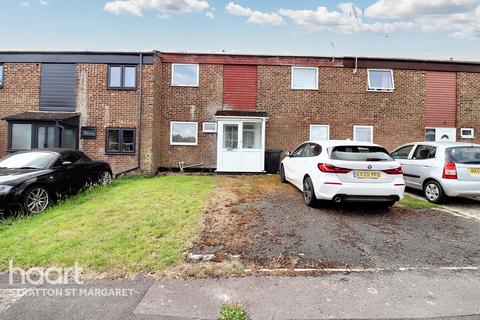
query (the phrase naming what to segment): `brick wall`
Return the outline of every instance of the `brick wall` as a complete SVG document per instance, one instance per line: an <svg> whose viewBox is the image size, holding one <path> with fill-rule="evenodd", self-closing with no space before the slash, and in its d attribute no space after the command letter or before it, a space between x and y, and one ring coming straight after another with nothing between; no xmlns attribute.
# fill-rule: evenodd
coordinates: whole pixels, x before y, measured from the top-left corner
<svg viewBox="0 0 480 320"><path fill-rule="evenodd" d="M457 135L458 141L471 142L480 143L479 133L480 135L480 74L476 73L467 73L459 72L457 75L457 129L458 127ZM460 128L475 128L475 139L462 139L460 133Z"/></svg>
<svg viewBox="0 0 480 320"><path fill-rule="evenodd" d="M27 111L37 111L39 106L40 82L40 64L5 63L4 66L4 75L3 88L0 89L0 118L11 115ZM4 155L7 149L8 137L8 127L7 122L2 120L0 123L0 155Z"/></svg>
<svg viewBox="0 0 480 320"><path fill-rule="evenodd" d="M115 173L131 169L137 167L139 139L141 135L141 171L152 171L152 149L153 97L153 65L143 65L143 103L142 132L140 136L138 123L139 101L140 90L113 90L107 88L107 64L77 64L77 104L76 111L81 113L80 125L97 127L97 138L93 140L80 140L80 149L93 158L106 161L110 164ZM137 152L131 155L105 155L105 136L107 127L136 128ZM137 83L140 83L140 74L137 66Z"/></svg>
<svg viewBox="0 0 480 320"><path fill-rule="evenodd" d="M367 92L367 69L359 69L357 73L353 75L353 70L348 68L319 68L319 90L291 90L291 68L282 66L258 66L258 100L257 109L267 111L269 115L266 132L266 149L291 150L300 143L309 139L309 124L321 124L330 125L330 139L353 139L353 125L374 125L374 142L391 149L403 143L419 140L423 140L424 90L425 75L422 71L395 70L394 74L396 87L394 92Z"/></svg>
<svg viewBox="0 0 480 320"><path fill-rule="evenodd" d="M202 122L207 121L214 121L216 111L222 108L223 76L223 65L204 64L200 65L200 78L199 87L171 87L171 63L159 63L157 58L157 64L161 67L158 75L160 87L157 92L157 97L155 103L156 107L160 106L161 111L155 131L155 137L158 138L159 166L164 167L178 167L178 162L183 161L187 165L203 163L202 168L216 168L216 134L202 133ZM193 121L198 122L198 146L170 146L170 121Z"/></svg>

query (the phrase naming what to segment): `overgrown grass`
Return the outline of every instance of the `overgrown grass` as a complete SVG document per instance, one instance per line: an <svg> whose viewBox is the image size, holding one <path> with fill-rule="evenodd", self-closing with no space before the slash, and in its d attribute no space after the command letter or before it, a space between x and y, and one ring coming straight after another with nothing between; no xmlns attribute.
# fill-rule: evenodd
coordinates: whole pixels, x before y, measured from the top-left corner
<svg viewBox="0 0 480 320"><path fill-rule="evenodd" d="M440 208L441 206L435 204L430 202L425 199L420 199L409 195L405 195L403 199L395 205L398 207L405 208L417 209L434 208Z"/></svg>
<svg viewBox="0 0 480 320"><path fill-rule="evenodd" d="M237 304L223 304L220 311L220 315L219 319L222 320L244 320L248 319L247 313L245 308L243 305Z"/></svg>
<svg viewBox="0 0 480 320"><path fill-rule="evenodd" d="M180 263L183 251L190 245L191 240L201 229L201 213L207 200L210 198L217 179L213 177L187 176L168 176L164 177L136 177L119 179L110 186L92 188L49 209L43 213L14 221L10 220L0 223L0 270L8 270L8 261L13 258L15 266L25 267L42 266L72 266L78 261L79 265L87 271L128 274L141 271L146 272L161 272Z"/></svg>

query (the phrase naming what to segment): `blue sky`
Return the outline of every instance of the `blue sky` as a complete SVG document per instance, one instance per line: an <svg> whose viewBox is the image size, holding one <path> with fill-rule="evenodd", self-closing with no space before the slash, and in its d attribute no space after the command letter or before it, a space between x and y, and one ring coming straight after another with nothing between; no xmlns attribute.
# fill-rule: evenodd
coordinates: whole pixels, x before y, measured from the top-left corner
<svg viewBox="0 0 480 320"><path fill-rule="evenodd" d="M205 52L252 53L318 55L399 57L466 60L480 60L480 0L362 0L328 1L210 0L2 0L0 7L0 20L3 26L1 33L0 50L53 50L130 51L149 50Z"/></svg>

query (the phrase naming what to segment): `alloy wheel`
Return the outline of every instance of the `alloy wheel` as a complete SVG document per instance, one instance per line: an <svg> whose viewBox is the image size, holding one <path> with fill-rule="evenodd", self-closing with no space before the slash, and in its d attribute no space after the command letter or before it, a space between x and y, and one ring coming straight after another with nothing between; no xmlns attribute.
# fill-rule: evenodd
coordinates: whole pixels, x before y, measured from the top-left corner
<svg viewBox="0 0 480 320"><path fill-rule="evenodd" d="M440 195L440 191L437 185L433 184L428 184L425 189L425 194L428 200L432 201L436 201Z"/></svg>
<svg viewBox="0 0 480 320"><path fill-rule="evenodd" d="M29 213L39 213L45 210L49 203L49 197L48 193L44 188L40 187L36 187L36 188L31 189L26 198L26 207Z"/></svg>
<svg viewBox="0 0 480 320"><path fill-rule="evenodd" d="M100 183L103 185L107 185L111 184L112 180L112 175L107 171L106 171L102 173L100 177Z"/></svg>
<svg viewBox="0 0 480 320"><path fill-rule="evenodd" d="M304 198L307 203L310 203L312 199L313 193L313 191L308 179L305 179L304 184L304 189L303 194L304 192Z"/></svg>

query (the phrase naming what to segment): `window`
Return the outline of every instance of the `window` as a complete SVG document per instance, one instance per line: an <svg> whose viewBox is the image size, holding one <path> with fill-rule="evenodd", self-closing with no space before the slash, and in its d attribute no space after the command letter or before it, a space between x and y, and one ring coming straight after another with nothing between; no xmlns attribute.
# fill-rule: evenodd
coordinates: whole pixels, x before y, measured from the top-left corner
<svg viewBox="0 0 480 320"><path fill-rule="evenodd" d="M3 64L0 64L0 88L4 87L3 86L4 71L4 67Z"/></svg>
<svg viewBox="0 0 480 320"><path fill-rule="evenodd" d="M115 128L107 128L106 141L106 154L111 153L115 154L116 153L131 154L135 153L135 129Z"/></svg>
<svg viewBox="0 0 480 320"><path fill-rule="evenodd" d="M70 149L76 149L77 141L77 130L75 129L69 128L65 128L63 131L63 148Z"/></svg>
<svg viewBox="0 0 480 320"><path fill-rule="evenodd" d="M294 151L293 150L292 157L301 157L302 154L307 145L305 144L304 144L300 146Z"/></svg>
<svg viewBox="0 0 480 320"><path fill-rule="evenodd" d="M95 127L82 127L81 130L81 138L84 139L96 139L97 133L97 128Z"/></svg>
<svg viewBox="0 0 480 320"><path fill-rule="evenodd" d="M428 128L426 129L425 130L425 141L435 141L436 139L436 130L432 128Z"/></svg>
<svg viewBox="0 0 480 320"><path fill-rule="evenodd" d="M244 124L243 122L243 132L242 130L243 138L243 146L242 144L243 149L261 149L262 141L261 142L262 136L262 123L258 122L254 122L250 123L245 122Z"/></svg>
<svg viewBox="0 0 480 320"><path fill-rule="evenodd" d="M393 159L385 149L381 147L373 146L338 146L333 149L331 156L331 159L337 160L350 161L392 161Z"/></svg>
<svg viewBox="0 0 480 320"><path fill-rule="evenodd" d="M292 71L291 88L293 89L314 90L318 90L318 68L314 67L292 67Z"/></svg>
<svg viewBox="0 0 480 320"><path fill-rule="evenodd" d="M204 122L203 125L203 132L206 133L216 133L217 131L217 124L214 122Z"/></svg>
<svg viewBox="0 0 480 320"><path fill-rule="evenodd" d="M367 142L372 143L373 141L373 126L354 126L354 141Z"/></svg>
<svg viewBox="0 0 480 320"><path fill-rule="evenodd" d="M436 152L436 147L429 146L423 145L418 145L412 157L412 159L417 160L422 160L435 158Z"/></svg>
<svg viewBox="0 0 480 320"><path fill-rule="evenodd" d="M136 89L136 66L132 65L109 65L108 70L108 88L113 89Z"/></svg>
<svg viewBox="0 0 480 320"><path fill-rule="evenodd" d="M234 124L224 124L223 127L223 148L229 150L234 150L238 149L238 125Z"/></svg>
<svg viewBox="0 0 480 320"><path fill-rule="evenodd" d="M471 139L469 138L474 138L474 129L472 128L461 128L461 138L466 138Z"/></svg>
<svg viewBox="0 0 480 320"><path fill-rule="evenodd" d="M407 145L409 146L400 147L402 148L398 149L391 154L394 159L408 159L408 157L410 154L414 146L415 145Z"/></svg>
<svg viewBox="0 0 480 320"><path fill-rule="evenodd" d="M171 122L171 134L170 145L197 145L197 136L198 124L195 122Z"/></svg>
<svg viewBox="0 0 480 320"><path fill-rule="evenodd" d="M322 148L318 144L310 143L306 145L301 154L301 157L313 157L318 156L321 152Z"/></svg>
<svg viewBox="0 0 480 320"><path fill-rule="evenodd" d="M308 140L315 141L320 141L329 140L330 127L327 125L310 125L310 139Z"/></svg>
<svg viewBox="0 0 480 320"><path fill-rule="evenodd" d="M195 64L172 64L172 86L199 87L199 65Z"/></svg>
<svg viewBox="0 0 480 320"><path fill-rule="evenodd" d="M32 124L21 124L15 123L11 125L11 133L10 137L11 141L11 149L16 150L27 150L32 148Z"/></svg>
<svg viewBox="0 0 480 320"><path fill-rule="evenodd" d="M368 90L377 91L385 91L390 92L394 90L394 83L393 70L370 69L368 72Z"/></svg>
<svg viewBox="0 0 480 320"><path fill-rule="evenodd" d="M446 153L446 157L447 161L456 163L475 164L480 164L480 147L476 146L465 146L463 147L457 147L447 148Z"/></svg>

